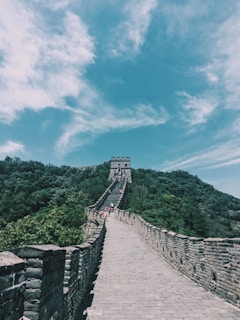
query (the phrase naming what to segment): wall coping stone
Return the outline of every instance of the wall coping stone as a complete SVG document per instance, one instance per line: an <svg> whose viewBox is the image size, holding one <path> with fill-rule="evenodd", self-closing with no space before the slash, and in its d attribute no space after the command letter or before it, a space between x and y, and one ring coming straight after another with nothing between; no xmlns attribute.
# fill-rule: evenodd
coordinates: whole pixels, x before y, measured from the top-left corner
<svg viewBox="0 0 240 320"><path fill-rule="evenodd" d="M19 257L24 258L42 258L48 255L53 255L54 253L58 254L60 252L65 253L66 250L61 247L55 245L49 244L46 244L42 245L33 245L25 246L21 248L14 249L13 252L16 253Z"/></svg>
<svg viewBox="0 0 240 320"><path fill-rule="evenodd" d="M205 238L195 237L189 237L189 240L193 242L203 241L204 239Z"/></svg>
<svg viewBox="0 0 240 320"><path fill-rule="evenodd" d="M86 241L90 244L94 244L96 242L96 238L90 238Z"/></svg>
<svg viewBox="0 0 240 320"><path fill-rule="evenodd" d="M166 229L161 229L161 232L166 233L168 233L170 231Z"/></svg>
<svg viewBox="0 0 240 320"><path fill-rule="evenodd" d="M79 245L73 245L76 247L80 249L81 250L85 250L89 248L90 246L91 248L91 244L86 242L84 243L83 243Z"/></svg>
<svg viewBox="0 0 240 320"><path fill-rule="evenodd" d="M181 234L177 234L176 236L181 239L189 239L189 237L185 235Z"/></svg>
<svg viewBox="0 0 240 320"><path fill-rule="evenodd" d="M20 258L11 252L7 251L3 251L5 252L0 252L0 274L3 275L8 274L13 271L16 272L20 271L25 268L25 261Z"/></svg>
<svg viewBox="0 0 240 320"><path fill-rule="evenodd" d="M65 249L65 250L69 252L80 251L78 250L80 249L75 246L68 246L63 248Z"/></svg>
<svg viewBox="0 0 240 320"><path fill-rule="evenodd" d="M172 231L168 231L167 234L174 237L175 235L176 237L177 233Z"/></svg>

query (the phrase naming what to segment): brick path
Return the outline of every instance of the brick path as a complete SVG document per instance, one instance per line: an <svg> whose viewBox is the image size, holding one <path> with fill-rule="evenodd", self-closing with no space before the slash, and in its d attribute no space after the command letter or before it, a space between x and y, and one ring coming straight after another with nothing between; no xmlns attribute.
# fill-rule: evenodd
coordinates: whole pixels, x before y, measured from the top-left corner
<svg viewBox="0 0 240 320"><path fill-rule="evenodd" d="M94 296L92 305L88 310L88 320L161 320L240 320L240 309L237 308L206 291L171 267L152 249L143 242L132 227L110 217L107 222L107 232L103 252L103 257L98 276L94 289Z"/></svg>

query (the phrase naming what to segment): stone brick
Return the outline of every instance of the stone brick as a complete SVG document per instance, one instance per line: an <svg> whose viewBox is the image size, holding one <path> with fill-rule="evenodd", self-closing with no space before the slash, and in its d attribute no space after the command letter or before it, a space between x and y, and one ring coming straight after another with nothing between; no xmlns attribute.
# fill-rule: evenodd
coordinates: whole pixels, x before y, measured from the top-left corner
<svg viewBox="0 0 240 320"><path fill-rule="evenodd" d="M116 210L116 217L123 222L129 223L134 226L141 236L151 247L159 252L167 261L167 262L192 279L200 284L206 289L210 290L239 307L240 277L240 238L227 239L223 238L198 238L179 235L174 232L163 229L153 232L154 228L140 217L132 214L132 218L122 210Z"/></svg>

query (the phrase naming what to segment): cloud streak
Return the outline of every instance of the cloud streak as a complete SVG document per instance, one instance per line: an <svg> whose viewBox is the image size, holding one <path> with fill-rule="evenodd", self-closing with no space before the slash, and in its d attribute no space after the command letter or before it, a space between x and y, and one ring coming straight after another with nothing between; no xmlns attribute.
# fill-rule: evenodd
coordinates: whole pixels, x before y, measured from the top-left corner
<svg viewBox="0 0 240 320"><path fill-rule="evenodd" d="M207 14L209 5L205 1L204 3L200 0L188 0L183 3L179 3L175 4L172 2L162 2L160 7L160 11L165 20L166 26L166 33L168 37L176 37L181 40L193 33L192 32L193 29L194 33L196 29L196 25L201 18ZM191 27L194 22L194 28Z"/></svg>
<svg viewBox="0 0 240 320"><path fill-rule="evenodd" d="M17 153L17 155L22 154L25 152L25 149L23 144L18 142L14 142L14 141L9 140L4 144L0 145L0 158L2 159L6 157L7 156L15 156Z"/></svg>
<svg viewBox="0 0 240 320"><path fill-rule="evenodd" d="M240 44L239 30L240 26L240 4L232 0L231 4L221 4L221 9L225 14L219 22L212 23L212 25L209 25L210 29L208 33L205 33L206 37L203 45L204 49L203 56L208 60L208 64L196 68L196 71L204 74L209 84L214 86L215 92L218 88L218 94L221 98L223 107L229 109L240 110L240 80L239 76L240 72L240 62L239 58Z"/></svg>
<svg viewBox="0 0 240 320"><path fill-rule="evenodd" d="M193 126L199 125L205 123L212 115L216 108L217 108L218 104L217 100L213 97L203 96L195 97L185 92L177 92L177 94L180 98L183 112L181 112L181 116L182 120L188 124L188 125Z"/></svg>
<svg viewBox="0 0 240 320"><path fill-rule="evenodd" d="M141 104L136 106L134 109L127 109L119 110L106 107L102 103L101 112L97 112L84 114L76 114L73 122L64 128L64 132L57 142L56 147L57 153L63 155L71 151L75 148L91 142L99 135L112 131L119 130L130 130L141 127L161 125L168 121L168 114L163 108L155 109L150 104L146 105Z"/></svg>
<svg viewBox="0 0 240 320"><path fill-rule="evenodd" d="M39 111L49 107L67 110L73 119L67 124L62 125L63 132L56 143L56 150L63 155L77 147L91 142L97 135L114 130L129 130L143 126L156 125L164 123L167 117L163 110L156 110L149 104L140 104L134 108L130 108L122 110L108 104L101 96L99 91L86 81L86 68L95 62L95 45L93 37L89 35L87 27L79 16L68 10L74 1L49 2L45 3L53 16L58 13L58 25L56 26L50 23L43 14L41 3L37 1L39 6L38 12L33 6L24 5L25 1L13 0L0 3L0 81L2 85L0 89L1 100L0 109L0 122L11 124L24 110L29 109ZM137 1L125 2L124 11L124 20L116 29L117 39L116 45L119 54L138 53L144 41L151 19L153 11L157 6L157 0ZM66 97L74 97L76 102L74 107L66 103Z"/></svg>
<svg viewBox="0 0 240 320"><path fill-rule="evenodd" d="M126 2L123 11L124 19L117 27L113 33L113 36L111 46L111 55L114 57L119 57L124 56L128 57L139 53L141 48L145 41L145 39L152 17L154 10L157 8L158 4L157 0L132 0Z"/></svg>
<svg viewBox="0 0 240 320"><path fill-rule="evenodd" d="M74 0L56 0L58 1L50 0L51 1L48 0L48 3L49 7L53 9L54 10L59 10L64 9L64 8L69 6L73 1Z"/></svg>
<svg viewBox="0 0 240 320"><path fill-rule="evenodd" d="M215 145L212 147L195 154L195 155L187 157L183 157L175 160L174 161L170 161L163 163L163 171L167 171L179 169L188 169L192 168L209 169L213 169L227 167L227 166L240 164L240 150L239 148L240 138L238 138L233 141L228 142Z"/></svg>
<svg viewBox="0 0 240 320"><path fill-rule="evenodd" d="M64 17L59 22L58 30L53 30L51 25L48 24L41 13L28 8L21 2L17 0L10 0L0 4L0 80L1 87L0 92L1 97L0 112L0 121L6 123L10 123L15 120L19 112L27 108L36 111L41 110L47 107L61 108L65 108L65 102L64 97L68 95L77 96L82 88L82 84L81 77L84 73L85 67L94 62L94 41L89 35L86 27L79 16L73 13L67 11Z"/></svg>

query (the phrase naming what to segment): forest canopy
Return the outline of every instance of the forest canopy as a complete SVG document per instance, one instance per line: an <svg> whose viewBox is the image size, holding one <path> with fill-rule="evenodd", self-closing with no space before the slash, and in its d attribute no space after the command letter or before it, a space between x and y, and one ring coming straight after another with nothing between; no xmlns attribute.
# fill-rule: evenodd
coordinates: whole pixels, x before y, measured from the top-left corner
<svg viewBox="0 0 240 320"><path fill-rule="evenodd" d="M36 161L23 161L18 158L7 157L0 162L0 250L9 250L23 245L34 244L52 243L61 246L65 246L75 243L81 243L83 239L83 227L86 222L85 207L94 204L109 185L108 177L110 168L109 161L100 165L81 168L66 166L58 167L50 164L46 165ZM156 226L190 236L207 237L240 237L240 199L214 189L214 187L202 181L197 177L183 171L163 172L147 169L131 169L133 183L128 186L128 201L126 210L140 215L147 221Z"/></svg>
<svg viewBox="0 0 240 320"><path fill-rule="evenodd" d="M126 209L131 212L141 215L146 221L158 227L160 227L190 236L207 237L240 237L240 199L234 197L216 190L212 185L202 182L198 177L181 170L170 172L159 172L154 170L138 169L136 170L132 169L132 176L133 184L129 186L128 205Z"/></svg>
<svg viewBox="0 0 240 320"><path fill-rule="evenodd" d="M13 158L7 157L4 161L0 161L0 250L5 250L28 244L33 244L52 243L57 245L64 246L74 243L80 243L83 239L82 227L86 221L85 211L85 207L96 202L109 184L108 178L109 170L109 162L96 166L81 168L66 166L57 167L50 164L46 165L36 161L23 161L18 158Z"/></svg>

